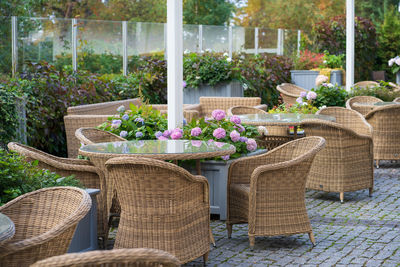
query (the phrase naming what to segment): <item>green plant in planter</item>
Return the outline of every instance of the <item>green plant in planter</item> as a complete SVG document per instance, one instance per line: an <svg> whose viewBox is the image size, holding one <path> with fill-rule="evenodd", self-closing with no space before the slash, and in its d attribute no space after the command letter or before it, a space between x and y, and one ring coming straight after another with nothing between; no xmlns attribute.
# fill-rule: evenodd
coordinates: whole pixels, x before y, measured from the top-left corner
<svg viewBox="0 0 400 267"><path fill-rule="evenodd" d="M330 54L329 51L325 50L324 53L322 65L320 65L320 68L340 69L343 69L344 67L345 54L333 55Z"/></svg>
<svg viewBox="0 0 400 267"><path fill-rule="evenodd" d="M347 91L342 87L337 85L337 84L334 85L330 83L324 83L317 87L318 88L314 88L311 90L317 94L317 96L314 102L314 105L319 108L323 106L339 106L344 107L345 105L346 99L348 95Z"/></svg>
<svg viewBox="0 0 400 267"><path fill-rule="evenodd" d="M379 81L379 86L370 87L364 88L366 87L353 87L349 93L347 98L350 98L356 96L374 96L388 102L393 101L394 98L400 97L400 92L398 92L394 91L392 87L390 86L388 82L383 81Z"/></svg>
<svg viewBox="0 0 400 267"><path fill-rule="evenodd" d="M61 186L75 186L82 187L79 181L72 176L62 177L54 173L47 170L42 170L37 167L38 162L34 161L30 163L25 161L24 158L14 153L10 153L0 148L0 206L20 195L46 187Z"/></svg>
<svg viewBox="0 0 400 267"><path fill-rule="evenodd" d="M308 114L312 114L317 113L318 109L315 105L315 101L318 96L315 92L309 91L308 93L304 92L302 92L300 96L296 100L297 103L292 105L293 104L282 104L278 106L273 106L275 107L271 109L267 112L274 114L275 113L295 113Z"/></svg>

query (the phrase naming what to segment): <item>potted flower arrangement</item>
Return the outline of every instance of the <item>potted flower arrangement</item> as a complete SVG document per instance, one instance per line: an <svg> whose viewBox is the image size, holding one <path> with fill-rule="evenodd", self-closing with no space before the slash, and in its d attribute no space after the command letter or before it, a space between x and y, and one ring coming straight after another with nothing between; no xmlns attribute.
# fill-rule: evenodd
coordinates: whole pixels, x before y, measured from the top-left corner
<svg viewBox="0 0 400 267"><path fill-rule="evenodd" d="M400 84L400 56L395 56L397 57L391 58L388 62L388 64L391 69L393 74L396 74L396 83L399 84Z"/></svg>

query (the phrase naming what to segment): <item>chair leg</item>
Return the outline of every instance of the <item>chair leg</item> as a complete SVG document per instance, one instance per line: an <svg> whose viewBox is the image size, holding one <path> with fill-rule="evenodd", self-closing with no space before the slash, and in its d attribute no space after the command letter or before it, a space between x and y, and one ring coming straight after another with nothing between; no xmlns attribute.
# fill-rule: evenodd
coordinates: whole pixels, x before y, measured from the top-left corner
<svg viewBox="0 0 400 267"><path fill-rule="evenodd" d="M209 230L210 234L210 238L211 242L213 245L213 247L216 247L216 245L214 237L210 226Z"/></svg>
<svg viewBox="0 0 400 267"><path fill-rule="evenodd" d="M232 232L232 224L228 223L226 223L226 226L228 234L228 238L231 238Z"/></svg>
<svg viewBox="0 0 400 267"><path fill-rule="evenodd" d="M369 190L369 197L372 197L373 191L373 187L370 187Z"/></svg>
<svg viewBox="0 0 400 267"><path fill-rule="evenodd" d="M315 238L313 232L309 232L311 233L308 233L309 237L310 240L314 247L316 244Z"/></svg>
<svg viewBox="0 0 400 267"><path fill-rule="evenodd" d="M344 192L340 192L340 200L342 204L344 201Z"/></svg>
<svg viewBox="0 0 400 267"><path fill-rule="evenodd" d="M378 159L377 158L376 163L377 168L379 168L379 166L380 160Z"/></svg>
<svg viewBox="0 0 400 267"><path fill-rule="evenodd" d="M203 255L203 260L205 266L208 259L209 253L210 252L207 252Z"/></svg>
<svg viewBox="0 0 400 267"><path fill-rule="evenodd" d="M253 249L255 245L255 236L249 236L249 240L250 248Z"/></svg>

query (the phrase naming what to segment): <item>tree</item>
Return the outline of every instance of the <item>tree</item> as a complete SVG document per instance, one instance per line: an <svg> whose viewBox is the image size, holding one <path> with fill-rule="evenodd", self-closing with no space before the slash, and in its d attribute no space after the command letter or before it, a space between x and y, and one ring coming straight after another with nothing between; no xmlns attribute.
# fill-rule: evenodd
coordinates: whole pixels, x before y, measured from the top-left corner
<svg viewBox="0 0 400 267"><path fill-rule="evenodd" d="M368 0L364 1L355 1L356 13L358 15L362 17L368 18L377 26L378 26L382 23L383 23L386 11L387 11L390 6L396 6L400 3L399 2L398 0Z"/></svg>
<svg viewBox="0 0 400 267"><path fill-rule="evenodd" d="M223 0L185 0L184 3L183 13L184 21L187 24L219 25L228 24L230 20L233 16L233 12L235 11L235 6L233 3Z"/></svg>

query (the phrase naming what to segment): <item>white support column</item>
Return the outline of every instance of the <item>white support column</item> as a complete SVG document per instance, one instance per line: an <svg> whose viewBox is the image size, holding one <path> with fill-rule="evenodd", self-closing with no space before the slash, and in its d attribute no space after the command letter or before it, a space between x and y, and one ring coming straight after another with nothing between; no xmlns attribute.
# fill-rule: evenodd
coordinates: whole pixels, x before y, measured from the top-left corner
<svg viewBox="0 0 400 267"><path fill-rule="evenodd" d="M12 41L11 39L12 45L12 76L15 77L17 73L18 67L18 43L17 45L18 39L17 41L18 35L18 31L17 18L16 16L12 16L11 19Z"/></svg>
<svg viewBox="0 0 400 267"><path fill-rule="evenodd" d="M168 54L167 70L168 84L168 128L171 129L178 127L182 127L183 121L183 47L183 39L182 34L183 30L182 21L182 0L167 0L167 30L168 34L167 38Z"/></svg>
<svg viewBox="0 0 400 267"><path fill-rule="evenodd" d="M78 27L78 23L77 19L72 19L72 62L73 70L76 71L77 71L77 43Z"/></svg>
<svg viewBox="0 0 400 267"><path fill-rule="evenodd" d="M199 25L199 38L198 42L199 48L199 53L202 53L203 49L203 25Z"/></svg>
<svg viewBox="0 0 400 267"><path fill-rule="evenodd" d="M298 30L297 35L297 56L300 56L301 40L301 30Z"/></svg>
<svg viewBox="0 0 400 267"><path fill-rule="evenodd" d="M278 34L277 45L277 55L283 55L283 44L284 34L284 30L282 29L278 29L278 33L277 36Z"/></svg>
<svg viewBox="0 0 400 267"><path fill-rule="evenodd" d="M259 32L259 28L257 26L255 29L255 55L258 55L259 41L259 35L258 37Z"/></svg>
<svg viewBox="0 0 400 267"><path fill-rule="evenodd" d="M346 0L346 90L349 92L354 83L354 54L355 46L354 41L355 41L354 37L355 31L355 19L354 4L354 0Z"/></svg>
<svg viewBox="0 0 400 267"><path fill-rule="evenodd" d="M167 38L168 40L168 34L167 23L164 23L164 59L167 60L168 60L168 43Z"/></svg>
<svg viewBox="0 0 400 267"><path fill-rule="evenodd" d="M122 36L123 54L123 75L126 76L127 76L128 70L127 72L128 64L128 47L127 42L128 36L127 21L122 21Z"/></svg>
<svg viewBox="0 0 400 267"><path fill-rule="evenodd" d="M229 46L228 51L229 49L228 55L229 53L229 58L232 58L233 50L233 31L232 26L229 26Z"/></svg>

